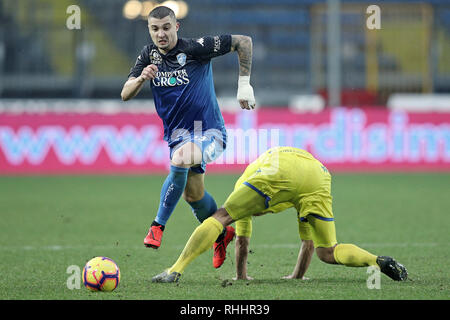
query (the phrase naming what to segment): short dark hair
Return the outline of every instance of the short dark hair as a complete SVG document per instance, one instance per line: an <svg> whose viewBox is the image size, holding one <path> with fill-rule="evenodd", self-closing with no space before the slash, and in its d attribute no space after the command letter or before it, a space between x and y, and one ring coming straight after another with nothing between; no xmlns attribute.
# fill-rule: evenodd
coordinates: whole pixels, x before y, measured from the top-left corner
<svg viewBox="0 0 450 320"><path fill-rule="evenodd" d="M167 17L165 16L169 16L175 20L177 19L173 10L165 6L159 6L155 8L154 8L149 14L148 18L152 17L154 18L161 19Z"/></svg>

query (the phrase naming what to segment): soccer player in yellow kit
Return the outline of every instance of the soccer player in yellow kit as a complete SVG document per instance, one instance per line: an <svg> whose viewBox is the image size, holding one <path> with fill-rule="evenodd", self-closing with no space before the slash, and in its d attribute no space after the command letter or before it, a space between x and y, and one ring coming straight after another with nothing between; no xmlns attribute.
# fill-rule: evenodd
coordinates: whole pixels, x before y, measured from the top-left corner
<svg viewBox="0 0 450 320"><path fill-rule="evenodd" d="M407 279L407 269L391 257L374 255L352 244L337 244L332 204L331 187L331 176L326 167L305 150L291 147L277 147L268 150L246 168L243 174L236 183L235 188L222 207L195 229L179 258L173 266L153 278L152 282L177 282L189 263L212 246L215 240L222 230L231 223L236 222L236 232L241 245L237 251L237 279L247 279L245 264L247 253L248 240L251 234L251 216L284 211L293 206L298 212L299 235L302 240L302 246L297 263L291 278L301 278L306 271L315 248L317 255L323 262L331 264L339 264L352 267L378 266L382 272L394 280L403 281Z"/></svg>

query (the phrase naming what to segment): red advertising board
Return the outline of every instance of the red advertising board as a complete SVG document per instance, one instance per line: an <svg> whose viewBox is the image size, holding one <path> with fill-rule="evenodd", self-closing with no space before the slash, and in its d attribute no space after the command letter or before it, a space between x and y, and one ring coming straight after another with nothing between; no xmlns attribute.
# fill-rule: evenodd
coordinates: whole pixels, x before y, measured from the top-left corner
<svg viewBox="0 0 450 320"><path fill-rule="evenodd" d="M264 109L223 114L228 132L227 150L214 162L207 166L207 172L241 172L248 163L270 147L286 145L305 149L311 152L332 171L450 171L450 113L410 113L380 109L335 108L316 113L294 113L286 109ZM163 129L161 121L156 114L119 113L113 114L87 113L26 113L20 114L0 113L0 174L48 174L163 173L167 172L169 161L169 150L163 138Z"/></svg>

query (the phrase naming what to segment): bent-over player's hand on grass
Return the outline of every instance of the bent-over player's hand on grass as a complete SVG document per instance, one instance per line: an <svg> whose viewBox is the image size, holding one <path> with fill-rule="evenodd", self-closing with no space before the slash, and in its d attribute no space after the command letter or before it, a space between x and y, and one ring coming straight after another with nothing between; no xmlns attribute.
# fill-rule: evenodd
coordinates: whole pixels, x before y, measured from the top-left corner
<svg viewBox="0 0 450 320"><path fill-rule="evenodd" d="M255 279L249 276L237 277L238 276L234 277L231 279L235 281L240 280L253 280Z"/></svg>
<svg viewBox="0 0 450 320"><path fill-rule="evenodd" d="M292 274L291 275L283 276L282 279L298 279L298 277L297 277ZM303 280L310 280L310 278L304 276L300 279Z"/></svg>

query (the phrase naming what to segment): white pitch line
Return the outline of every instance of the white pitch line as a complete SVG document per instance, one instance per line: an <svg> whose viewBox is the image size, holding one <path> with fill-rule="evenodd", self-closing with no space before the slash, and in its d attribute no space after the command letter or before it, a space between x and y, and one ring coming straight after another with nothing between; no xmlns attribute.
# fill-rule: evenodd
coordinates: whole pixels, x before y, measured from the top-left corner
<svg viewBox="0 0 450 320"><path fill-rule="evenodd" d="M405 247L433 247L445 244L433 243L355 243L355 245L362 247L400 247L404 248ZM252 245L251 242L249 248L255 248L270 249L275 248L273 249L280 248L300 248L300 243L294 244L295 243L277 244L256 244ZM345 243L350 243L348 242L342 242Z"/></svg>
<svg viewBox="0 0 450 320"><path fill-rule="evenodd" d="M45 251L57 251L79 249L83 249L100 250L120 248L121 249L145 249L144 246L129 246L117 245L111 244L113 245L92 246L88 245L78 245L74 246L70 245L57 245L35 246L28 245L22 246L0 246L0 251L12 251L16 250L23 251L44 250ZM363 243L355 244L361 247L391 247L396 248L419 247L429 247L444 246L447 244L431 242L420 242L418 243ZM269 244L250 244L249 249L299 249L300 247L300 243L291 243ZM176 249L183 249L184 245L171 246Z"/></svg>

